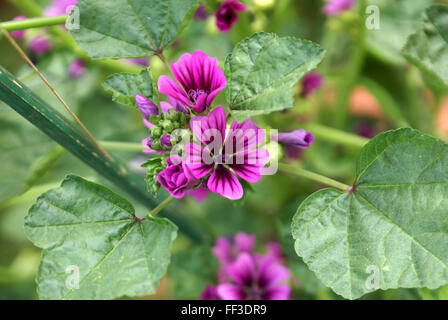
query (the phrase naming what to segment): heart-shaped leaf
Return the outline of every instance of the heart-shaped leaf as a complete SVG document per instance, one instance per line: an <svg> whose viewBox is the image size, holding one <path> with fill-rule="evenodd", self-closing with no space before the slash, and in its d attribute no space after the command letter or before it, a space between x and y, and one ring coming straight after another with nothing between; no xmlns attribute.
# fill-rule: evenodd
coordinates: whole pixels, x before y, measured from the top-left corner
<svg viewBox="0 0 448 320"><path fill-rule="evenodd" d="M41 299L109 299L125 296L138 296L153 293L156 289L169 264L171 245L177 234L177 227L166 219L148 217L141 221L135 217L133 206L126 200L104 187L87 181L77 176L69 176L58 189L51 190L40 197L30 211L25 220L25 234L35 245L44 249L37 277L38 292Z"/></svg>
<svg viewBox="0 0 448 320"><path fill-rule="evenodd" d="M165 48L172 43L194 13L199 0L79 0L77 5L80 16L80 28L71 30L71 33L81 48L87 52L92 59L112 58L127 58L142 57L161 52ZM71 14L77 14L76 9Z"/></svg>
<svg viewBox="0 0 448 320"><path fill-rule="evenodd" d="M226 97L232 109L232 115L240 121L259 114L265 114L292 107L294 103L293 91L292 87L307 73L316 67L322 60L325 52L318 45L306 40L302 40L292 37L279 37L275 34L265 33L257 33L237 44L232 52L227 58L225 64L225 73L227 80L227 86Z"/></svg>
<svg viewBox="0 0 448 320"><path fill-rule="evenodd" d="M409 37L406 44L403 49L403 55L412 63L433 80L435 84L446 88L448 85L448 7L439 5L433 6L427 9L424 15L418 31Z"/></svg>
<svg viewBox="0 0 448 320"><path fill-rule="evenodd" d="M104 89L112 94L113 101L126 105L138 108L135 101L135 95L140 94L157 103L157 92L154 88L150 68L142 70L140 74L122 73L111 75L103 84Z"/></svg>
<svg viewBox="0 0 448 320"><path fill-rule="evenodd" d="M313 194L302 203L293 219L292 230L296 251L304 260L322 282L344 297L354 299L368 292L378 289L425 287L433 289L448 283L448 180L448 146L443 142L412 129L400 129L381 134L368 143L360 153L357 164L357 177L354 189L344 193L333 189L324 189Z"/></svg>

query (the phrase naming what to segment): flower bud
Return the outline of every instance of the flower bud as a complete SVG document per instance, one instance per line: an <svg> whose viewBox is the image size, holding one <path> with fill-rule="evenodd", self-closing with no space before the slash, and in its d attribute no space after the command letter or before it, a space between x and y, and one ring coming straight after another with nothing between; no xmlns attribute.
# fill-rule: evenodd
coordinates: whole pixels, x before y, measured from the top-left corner
<svg viewBox="0 0 448 320"><path fill-rule="evenodd" d="M135 101L142 114L145 119L149 119L151 115L158 115L159 113L158 107L151 101L149 100L145 97L142 95L139 94L135 95Z"/></svg>

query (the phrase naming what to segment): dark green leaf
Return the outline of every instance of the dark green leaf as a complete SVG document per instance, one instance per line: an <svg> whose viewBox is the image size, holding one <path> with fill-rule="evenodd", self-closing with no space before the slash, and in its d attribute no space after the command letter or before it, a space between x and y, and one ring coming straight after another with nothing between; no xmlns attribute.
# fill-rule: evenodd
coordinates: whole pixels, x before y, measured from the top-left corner
<svg viewBox="0 0 448 320"><path fill-rule="evenodd" d="M448 87L448 6L433 6L426 10L421 22L419 30L408 38L407 42L403 49L403 54L407 59L421 70L433 80L436 85L446 88Z"/></svg>
<svg viewBox="0 0 448 320"><path fill-rule="evenodd" d="M25 233L35 245L44 249L37 278L38 292L41 299L111 299L123 296L138 296L154 293L169 263L171 245L177 234L177 227L166 219L148 217L141 221L136 220L133 207L128 201L102 186L87 181L77 176L69 176L62 184L60 188L52 190L42 195L31 209L25 220Z"/></svg>
<svg viewBox="0 0 448 320"><path fill-rule="evenodd" d="M234 50L227 58L225 64L225 73L227 80L226 98L232 108L232 115L239 120L243 120L249 117L261 114L265 114L293 107L294 101L292 87L307 73L315 68L322 61L325 51L312 42L291 37L279 37L275 34L265 33L257 33L237 44Z"/></svg>
<svg viewBox="0 0 448 320"><path fill-rule="evenodd" d="M87 52L92 59L111 58L128 58L141 57L160 52L174 41L185 25L195 12L199 0L80 0L77 5L80 13L80 29L70 31L81 48Z"/></svg>
<svg viewBox="0 0 448 320"><path fill-rule="evenodd" d="M157 90L154 90L150 68L144 70L139 74L123 73L111 75L104 83L103 86L105 90L111 93L113 101L126 105L134 107L137 107L135 100L135 95L140 94L157 104L158 103Z"/></svg>
<svg viewBox="0 0 448 320"><path fill-rule="evenodd" d="M344 297L352 299L357 298L373 290L371 276L378 270L378 289L425 287L433 289L448 283L448 234L448 145L434 138L410 129L401 129L380 134L362 149L357 162L357 175L355 192L342 192L331 189L324 189L312 195L303 202L293 219L292 228L296 251L303 259L322 282Z"/></svg>

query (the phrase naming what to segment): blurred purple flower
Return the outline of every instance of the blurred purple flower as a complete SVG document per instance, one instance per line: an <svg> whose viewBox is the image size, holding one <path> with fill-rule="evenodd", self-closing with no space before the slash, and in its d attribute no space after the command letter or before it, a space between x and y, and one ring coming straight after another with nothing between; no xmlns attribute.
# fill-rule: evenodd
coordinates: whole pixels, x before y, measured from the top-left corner
<svg viewBox="0 0 448 320"><path fill-rule="evenodd" d="M194 178L190 173L188 169L184 164L181 157L176 155L172 155L166 160L167 165L166 169L160 172L157 177L158 182L173 196L176 198L183 198L188 190L198 184L199 181Z"/></svg>
<svg viewBox="0 0 448 320"><path fill-rule="evenodd" d="M361 122L357 125L356 132L359 136L361 136L367 138L373 138L376 134L376 133L373 127L369 124L365 122Z"/></svg>
<svg viewBox="0 0 448 320"><path fill-rule="evenodd" d="M203 3L201 3L201 4L196 11L194 15L194 18L197 20L205 20L209 17L209 13L205 10L205 7Z"/></svg>
<svg viewBox="0 0 448 320"><path fill-rule="evenodd" d="M182 55L176 63L171 62L171 67L174 77L178 82L165 75L160 76L158 80L158 87L160 92L174 99L179 103L194 110L195 112L200 113L204 111L210 106L216 95L226 87L226 79L221 68L218 68L217 59L207 56L204 52L197 50L192 54L186 53Z"/></svg>
<svg viewBox="0 0 448 320"><path fill-rule="evenodd" d="M18 30L14 31L11 31L10 34L15 38L18 40L23 40L25 36L25 30ZM27 18L24 16L18 16L14 18L13 17L13 21L17 21L24 20Z"/></svg>
<svg viewBox="0 0 448 320"><path fill-rule="evenodd" d="M354 5L355 4L355 0L327 0L327 3L324 5L323 10L324 14L328 16L334 16L339 14L343 12L344 11L351 9Z"/></svg>
<svg viewBox="0 0 448 320"><path fill-rule="evenodd" d="M210 175L206 184L209 190L232 200L237 200L242 198L244 191L238 177L250 183L258 182L261 177L261 170L269 160L269 154L266 149L255 148L264 138L264 131L259 129L250 119L240 124L234 121L228 131L226 127L226 115L222 106L218 106L207 116L195 116L190 121L190 126L194 134L201 144L193 142L185 144L186 164L198 180Z"/></svg>
<svg viewBox="0 0 448 320"><path fill-rule="evenodd" d="M79 78L83 76L85 74L86 70L85 62L81 59L74 59L69 66L68 72L70 77L75 78Z"/></svg>
<svg viewBox="0 0 448 320"><path fill-rule="evenodd" d="M302 96L305 97L309 96L312 93L320 88L323 84L323 76L317 73L313 72L312 72L305 75L302 81Z"/></svg>
<svg viewBox="0 0 448 320"><path fill-rule="evenodd" d="M200 187L194 190L191 190L188 192L188 196L195 198L198 203L202 203L208 196L210 192L209 191L207 188L201 185Z"/></svg>
<svg viewBox="0 0 448 320"><path fill-rule="evenodd" d="M45 38L40 36L35 36L31 41L29 45L30 50L34 53L37 54L44 54L50 51L51 49L51 45L49 41Z"/></svg>
<svg viewBox="0 0 448 320"><path fill-rule="evenodd" d="M158 115L159 113L158 107L151 101L142 95L136 93L135 97L135 101L144 119L148 120L149 119L151 115Z"/></svg>
<svg viewBox="0 0 448 320"><path fill-rule="evenodd" d="M285 267L278 263L270 256L262 257L256 254L252 255L248 253L241 253L234 262L227 266L226 271L229 278L228 282L219 284L215 289L219 297L224 300L288 300L290 295L290 288L287 282L290 277L289 270Z"/></svg>
<svg viewBox="0 0 448 320"><path fill-rule="evenodd" d="M215 245L212 250L214 255L218 260L221 266L228 266L226 265L235 261L237 254L244 252L250 252L254 249L256 239L255 235L247 234L243 232L238 232L234 237L232 242L227 239L228 238L222 237L218 238Z"/></svg>
<svg viewBox="0 0 448 320"><path fill-rule="evenodd" d="M130 58L124 59L127 61L131 63L136 64L141 66L145 66L145 67L149 65L149 58L145 57L143 58Z"/></svg>
<svg viewBox="0 0 448 320"><path fill-rule="evenodd" d="M229 31L232 27L238 20L238 12L242 12L246 10L246 6L240 2L236 0L227 0L222 2L218 10L215 12L216 24L218 28L221 32L225 32Z"/></svg>
<svg viewBox="0 0 448 320"><path fill-rule="evenodd" d="M51 16L64 15L68 13L67 10L68 8L77 4L77 0L52 0L52 4L48 7L45 9L44 14L46 16Z"/></svg>
<svg viewBox="0 0 448 320"><path fill-rule="evenodd" d="M203 300L221 300L221 299L218 295L216 286L211 285L206 287L200 296L200 299Z"/></svg>

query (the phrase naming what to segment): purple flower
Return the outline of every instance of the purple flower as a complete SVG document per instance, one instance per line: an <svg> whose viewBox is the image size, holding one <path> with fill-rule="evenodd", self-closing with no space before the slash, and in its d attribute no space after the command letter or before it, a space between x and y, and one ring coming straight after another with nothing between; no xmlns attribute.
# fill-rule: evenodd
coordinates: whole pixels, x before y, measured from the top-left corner
<svg viewBox="0 0 448 320"><path fill-rule="evenodd" d="M82 59L75 59L69 66L68 72L70 77L74 78L78 78L82 77L85 74L86 70L85 63Z"/></svg>
<svg viewBox="0 0 448 320"><path fill-rule="evenodd" d="M224 300L285 300L289 299L290 291L290 287L286 284L290 276L288 269L277 262L270 256L262 257L256 254L252 255L248 253L241 253L236 260L236 261L227 266L226 270L229 277L229 282L220 284L217 286L216 290L219 297Z"/></svg>
<svg viewBox="0 0 448 320"><path fill-rule="evenodd" d="M309 96L312 93L320 88L323 84L323 76L317 73L313 72L312 72L305 75L302 81L302 96L305 97Z"/></svg>
<svg viewBox="0 0 448 320"><path fill-rule="evenodd" d="M369 124L365 122L361 122L357 125L356 132L359 136L360 136L371 139L372 138L376 135L374 128Z"/></svg>
<svg viewBox="0 0 448 320"><path fill-rule="evenodd" d="M227 0L222 2L219 9L215 12L216 24L218 28L221 32L226 32L230 30L234 24L238 21L238 17L237 13L245 11L246 9L245 5L240 2L236 0Z"/></svg>
<svg viewBox="0 0 448 320"><path fill-rule="evenodd" d="M256 239L254 235L247 234L243 232L238 232L235 236L232 243L227 238L223 237L218 238L215 245L212 250L214 255L218 260L221 266L225 266L230 263L233 262L238 254L244 252L250 252L254 249Z"/></svg>
<svg viewBox="0 0 448 320"><path fill-rule="evenodd" d="M327 2L323 8L323 11L325 15L330 16L334 16L339 14L344 11L351 9L354 5L355 4L355 0L327 0Z"/></svg>
<svg viewBox="0 0 448 320"><path fill-rule="evenodd" d="M44 14L46 16L54 16L68 14L67 10L68 8L77 4L77 0L52 0L52 4L48 7L45 9Z"/></svg>
<svg viewBox="0 0 448 320"><path fill-rule="evenodd" d="M12 36L18 40L23 40L25 36L25 30L15 30L17 31L12 31L10 32ZM24 20L27 18L24 16L18 16L14 18L13 17L13 21L17 21Z"/></svg>
<svg viewBox="0 0 448 320"><path fill-rule="evenodd" d="M50 51L51 47L51 45L49 41L45 38L40 36L35 36L31 41L29 45L30 50L34 53L37 54L44 54Z"/></svg>
<svg viewBox="0 0 448 320"><path fill-rule="evenodd" d="M176 198L183 198L188 190L198 184L198 180L195 179L190 173L188 169L184 164L181 157L176 155L172 155L166 160L167 165L166 169L160 172L157 177L158 182L172 195Z"/></svg>
<svg viewBox="0 0 448 320"><path fill-rule="evenodd" d="M301 149L305 149L311 146L315 139L312 133L307 131L303 129L299 129L292 132L286 133L279 133L277 137L278 139L278 143L294 148Z"/></svg>
<svg viewBox="0 0 448 320"><path fill-rule="evenodd" d="M209 190L232 200L240 199L243 195L243 188L237 177L251 183L259 182L261 175L261 170L268 161L269 153L264 149L256 149L257 145L264 140L264 131L259 129L250 119L240 124L234 121L228 131L226 127L226 115L222 106L218 106L207 116L195 116L190 121L190 126L195 136L202 144L198 144L194 142L185 144L186 163L195 178L201 179L209 175L207 182L207 186Z"/></svg>
<svg viewBox="0 0 448 320"><path fill-rule="evenodd" d="M204 4L201 4L196 11L194 15L194 18L197 20L205 20L209 17L209 13L205 10L205 8Z"/></svg>
<svg viewBox="0 0 448 320"><path fill-rule="evenodd" d="M162 146L171 147L172 147L171 141L171 137L169 135L165 134L161 137L160 141Z"/></svg>
<svg viewBox="0 0 448 320"><path fill-rule="evenodd" d="M139 109L142 114L144 119L148 120L149 119L151 115L158 115L159 113L158 107L151 101L142 95L136 93L135 97L135 101Z"/></svg>
<svg viewBox="0 0 448 320"><path fill-rule="evenodd" d="M200 299L203 300L221 300L217 292L217 287L215 286L207 286L204 290L200 296Z"/></svg>
<svg viewBox="0 0 448 320"><path fill-rule="evenodd" d="M186 53L182 55L176 63L171 62L171 68L174 76L177 82L167 76L163 75L159 77L158 84L159 91L174 99L179 103L194 110L196 112L200 113L206 110L211 104L216 95L226 87L226 80L222 71L217 64L217 59L209 57L203 52L198 50L192 54Z"/></svg>

